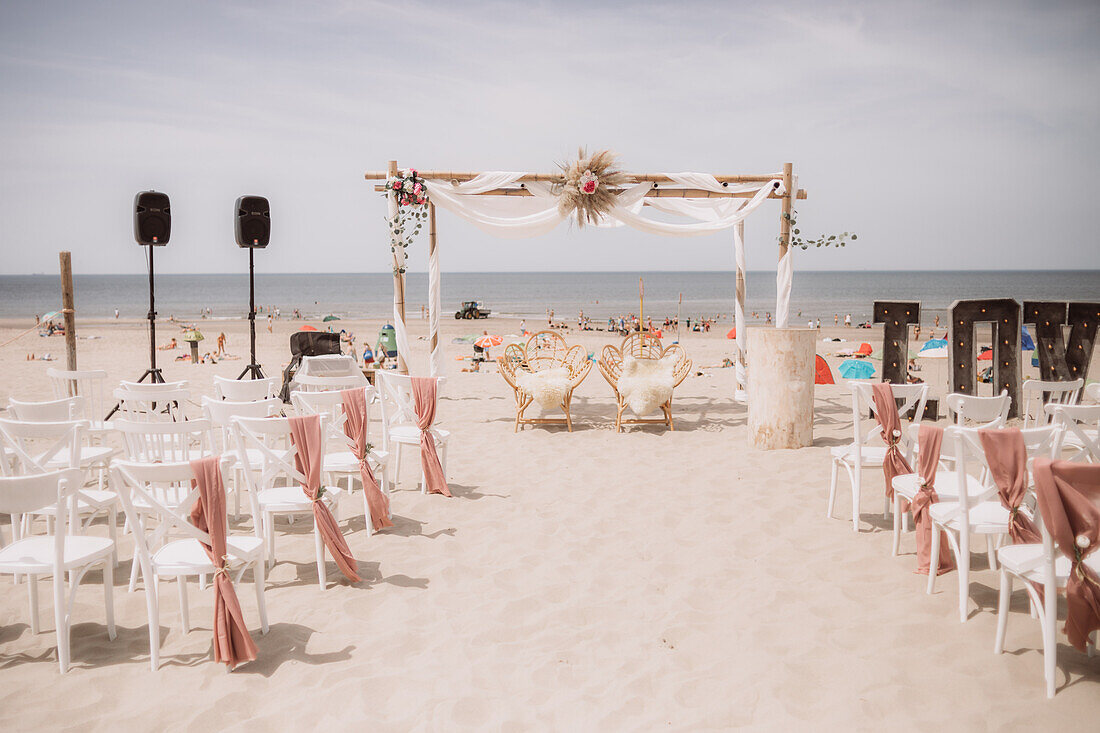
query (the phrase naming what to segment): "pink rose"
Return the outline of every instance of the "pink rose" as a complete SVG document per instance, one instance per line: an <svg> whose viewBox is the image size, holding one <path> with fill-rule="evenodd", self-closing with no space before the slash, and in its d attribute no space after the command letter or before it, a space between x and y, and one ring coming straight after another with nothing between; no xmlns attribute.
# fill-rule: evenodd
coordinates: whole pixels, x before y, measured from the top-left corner
<svg viewBox="0 0 1100 733"><path fill-rule="evenodd" d="M416 183L413 189L415 193L420 193L422 189L422 185L420 183Z"/></svg>
<svg viewBox="0 0 1100 733"><path fill-rule="evenodd" d="M596 180L589 180L584 183L583 188L584 193L589 194L595 193L596 185Z"/></svg>

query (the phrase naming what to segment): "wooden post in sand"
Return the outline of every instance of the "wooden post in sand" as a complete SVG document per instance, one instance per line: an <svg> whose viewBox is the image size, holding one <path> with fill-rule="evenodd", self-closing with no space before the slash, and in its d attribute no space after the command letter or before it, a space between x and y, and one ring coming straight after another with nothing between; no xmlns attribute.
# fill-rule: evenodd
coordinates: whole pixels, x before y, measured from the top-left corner
<svg viewBox="0 0 1100 733"><path fill-rule="evenodd" d="M785 190L781 202L781 221L779 251L779 279L783 279L783 272L791 263L786 259L789 255L792 207L792 202L798 193L791 190L793 186L793 164L788 162L783 165L782 181ZM777 281L778 286L775 328L787 328L789 324L789 302L783 302L782 283Z"/></svg>
<svg viewBox="0 0 1100 733"><path fill-rule="evenodd" d="M62 292L62 311L64 320L67 363L67 370L72 371L77 369L74 297L74 292L71 267L71 253L67 251L60 251L59 257Z"/></svg>
<svg viewBox="0 0 1100 733"><path fill-rule="evenodd" d="M429 352L431 363L431 372L433 376L441 376L436 374L439 316L436 306L435 298L430 295L428 306L429 328ZM437 245L436 214L434 203L429 200L428 207L429 279L440 276L437 272L432 272L431 263L435 261Z"/></svg>
<svg viewBox="0 0 1100 733"><path fill-rule="evenodd" d="M405 314L405 277L401 269L405 266L399 259L396 250L393 254L394 268L394 295L395 317L400 319L402 328L406 324ZM408 367L405 354L401 352L399 347L398 352L398 371L402 374L408 374ZM387 167L387 175L392 178L398 176L398 166L396 160L389 160Z"/></svg>

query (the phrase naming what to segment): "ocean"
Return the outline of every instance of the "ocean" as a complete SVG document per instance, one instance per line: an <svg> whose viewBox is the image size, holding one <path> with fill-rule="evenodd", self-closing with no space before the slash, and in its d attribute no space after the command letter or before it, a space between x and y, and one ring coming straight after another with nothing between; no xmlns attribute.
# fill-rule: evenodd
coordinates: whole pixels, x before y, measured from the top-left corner
<svg viewBox="0 0 1100 733"><path fill-rule="evenodd" d="M443 273L443 317L451 317L462 300L479 300L495 314L541 319L551 307L557 319L575 320L580 310L595 319L638 312L638 278L645 280L645 313L656 320L677 314L677 298L683 294L682 316L696 318L732 314L735 282L733 272L591 272ZM803 326L810 318L820 318L824 326L850 313L855 323L870 319L874 300L919 300L926 323L944 314L954 300L987 297L1008 297L1020 300L1100 300L1100 270L1081 271L847 272L795 272L790 323ZM297 307L309 319L332 313L344 317L385 318L392 310L392 276L384 273L346 274L305 273L256 275L257 304L278 307L286 317ZM157 310L160 318L196 319L203 308L212 308L214 318L242 318L247 314L248 286L247 274L158 274L156 278ZM148 309L148 288L146 275L75 275L75 298L78 317L111 318L116 307L123 319L144 318ZM0 275L0 318L32 319L34 315L60 309L60 281L56 275ZM775 309L775 272L761 271L747 274L747 311L756 311L758 322ZM427 274L408 273L407 314L418 315L427 298Z"/></svg>

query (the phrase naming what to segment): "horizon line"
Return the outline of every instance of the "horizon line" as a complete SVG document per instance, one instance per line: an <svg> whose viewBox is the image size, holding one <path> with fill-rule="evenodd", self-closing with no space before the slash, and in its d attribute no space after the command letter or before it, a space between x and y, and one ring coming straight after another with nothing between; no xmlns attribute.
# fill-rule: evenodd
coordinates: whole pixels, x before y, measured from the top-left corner
<svg viewBox="0 0 1100 733"><path fill-rule="evenodd" d="M906 269L807 269L796 271L796 274L829 273L1049 273L1100 273L1100 268L1050 268L994 269L967 268L955 269L940 268L932 269ZM736 273L735 269L712 269L702 270L621 270L606 269L576 270L450 270L441 274L472 274L495 275L530 274L631 274L635 273L680 274ZM333 271L279 271L257 272L256 275L392 275L391 271L376 271L337 272ZM158 277L210 275L246 275L247 271L237 271L183 272L157 273ZM74 272L73 277L92 276L147 276L146 272ZM0 277L60 277L59 273L45 272L26 272L22 273L0 273ZM774 273L775 269L748 269L747 273ZM427 274L426 270L409 270L407 274Z"/></svg>

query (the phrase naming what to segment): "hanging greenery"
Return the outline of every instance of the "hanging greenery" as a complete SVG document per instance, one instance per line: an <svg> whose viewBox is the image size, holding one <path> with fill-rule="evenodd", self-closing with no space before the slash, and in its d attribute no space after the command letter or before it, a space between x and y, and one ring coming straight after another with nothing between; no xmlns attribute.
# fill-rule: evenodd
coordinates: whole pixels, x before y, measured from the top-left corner
<svg viewBox="0 0 1100 733"><path fill-rule="evenodd" d="M800 230L797 226L797 211L793 210L788 214L783 214L783 218L790 222L790 246L806 250L812 245L816 247L827 247L831 246L844 247L848 241L856 241L858 236L854 233L844 232L838 235L822 235L816 238L805 239L800 234ZM781 245L782 241L781 235L777 240Z"/></svg>
<svg viewBox="0 0 1100 733"><path fill-rule="evenodd" d="M602 215L615 206L617 189L631 182L631 176L616 168L617 156L609 150L601 150L589 157L582 147L578 152L578 159L569 163L559 164L564 176L564 182L558 201L558 209L563 218L575 213L578 226L583 227L586 221L595 225Z"/></svg>
<svg viewBox="0 0 1100 733"><path fill-rule="evenodd" d="M403 254L414 237L419 233L428 214L428 193L423 179L418 176L416 169L404 169L399 171L399 175L387 179L383 196L394 195L397 202L396 215L387 218L391 242L391 252L396 255L397 247L402 247ZM397 266L395 257L394 273L405 273L404 265ZM406 258L400 257L402 264Z"/></svg>

